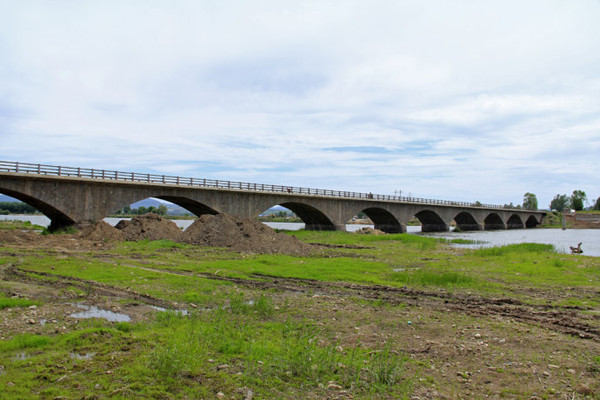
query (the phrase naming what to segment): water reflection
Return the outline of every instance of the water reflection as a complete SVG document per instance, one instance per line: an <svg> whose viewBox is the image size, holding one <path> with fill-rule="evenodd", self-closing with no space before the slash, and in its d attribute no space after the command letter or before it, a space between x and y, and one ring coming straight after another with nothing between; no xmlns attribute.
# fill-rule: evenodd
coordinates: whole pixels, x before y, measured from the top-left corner
<svg viewBox="0 0 600 400"><path fill-rule="evenodd" d="M107 320L111 322L128 322L132 319L128 315L97 308L96 306L91 306L77 303L73 305L86 311L78 313L71 314L70 316L74 318L80 318L84 319L89 318L102 318Z"/></svg>

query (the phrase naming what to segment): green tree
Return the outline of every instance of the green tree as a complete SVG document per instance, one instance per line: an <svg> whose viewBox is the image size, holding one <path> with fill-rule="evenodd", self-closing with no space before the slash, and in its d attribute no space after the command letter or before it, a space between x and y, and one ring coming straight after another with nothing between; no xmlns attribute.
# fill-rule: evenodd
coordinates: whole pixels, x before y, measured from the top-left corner
<svg viewBox="0 0 600 400"><path fill-rule="evenodd" d="M553 199L550 204L550 209L552 210L556 210L560 212L563 212L565 208L567 208L569 204L569 197L565 194L557 194Z"/></svg>
<svg viewBox="0 0 600 400"><path fill-rule="evenodd" d="M527 192L524 196L523 201L523 207L524 209L537 210L538 208L538 201L536 195L532 193Z"/></svg>
<svg viewBox="0 0 600 400"><path fill-rule="evenodd" d="M166 215L168 211L167 207L163 204L162 204L156 209L156 213L162 216L162 215Z"/></svg>
<svg viewBox="0 0 600 400"><path fill-rule="evenodd" d="M596 210L600 210L600 196L596 201L594 206L593 209Z"/></svg>
<svg viewBox="0 0 600 400"><path fill-rule="evenodd" d="M585 192L581 190L574 190L572 195L571 196L571 206L575 211L579 211L583 210L585 201L587 200L587 196Z"/></svg>

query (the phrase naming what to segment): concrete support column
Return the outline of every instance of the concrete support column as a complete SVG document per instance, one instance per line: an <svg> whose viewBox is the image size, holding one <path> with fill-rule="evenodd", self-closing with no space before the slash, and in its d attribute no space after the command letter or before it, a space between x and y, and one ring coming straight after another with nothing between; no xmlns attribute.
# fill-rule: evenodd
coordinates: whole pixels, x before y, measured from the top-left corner
<svg viewBox="0 0 600 400"><path fill-rule="evenodd" d="M506 224L502 223L498 223L490 224L492 223L487 223L484 225L484 229L487 230L505 230L507 229Z"/></svg>
<svg viewBox="0 0 600 400"><path fill-rule="evenodd" d="M345 225L333 225L313 224L306 224L305 226L305 230L324 231L345 230Z"/></svg>
<svg viewBox="0 0 600 400"><path fill-rule="evenodd" d="M375 223L374 228L382 231L386 233L406 233L406 228L404 225L398 224L376 224Z"/></svg>
<svg viewBox="0 0 600 400"><path fill-rule="evenodd" d="M449 231L449 226L445 224L422 224L422 232L445 232Z"/></svg>
<svg viewBox="0 0 600 400"><path fill-rule="evenodd" d="M483 230L483 226L480 224L457 224L456 227L461 231L476 231Z"/></svg>

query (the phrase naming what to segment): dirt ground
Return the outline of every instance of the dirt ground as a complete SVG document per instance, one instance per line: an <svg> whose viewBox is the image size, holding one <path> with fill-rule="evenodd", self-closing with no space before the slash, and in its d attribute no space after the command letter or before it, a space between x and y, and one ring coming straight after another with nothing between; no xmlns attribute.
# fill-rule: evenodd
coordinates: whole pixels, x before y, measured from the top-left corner
<svg viewBox="0 0 600 400"><path fill-rule="evenodd" d="M333 328L337 333L335 339L343 349L356 346L379 347L390 341L402 343L395 351L408 354L415 363L410 365L418 383L414 388L412 399L498 398L563 399L598 398L600 369L592 359L599 354L600 333L597 328L599 316L587 314L583 309L525 305L513 300L453 294L442 291L427 291L379 286L258 275L251 280L220 277L213 274L205 274L206 279L229 280L245 290L257 293L265 292L274 293L277 304L289 304L298 314ZM174 309L189 308L190 304L177 304L129 290L71 277L60 277L55 281L44 280L44 273L26 274L14 264L0 268L0 278L9 295L43 301L43 305L20 309L0 309L0 329L2 338L25 332L35 333L43 331L45 325L51 325L57 334L77 329L78 321L72 314L81 311L78 305L84 304L127 315L135 322L145 321L158 311L156 307ZM77 295L65 287L78 287L86 293ZM348 394L338 394L326 398L353 398ZM124 305L122 299L130 300Z"/></svg>
<svg viewBox="0 0 600 400"><path fill-rule="evenodd" d="M409 365L416 380L411 399L501 398L558 399L600 398L600 315L578 306L551 307L546 304L561 294L550 291L538 291L539 304L525 304L513 298L497 298L465 293L453 293L443 290L425 290L258 275L250 279L229 278L211 274L194 274L210 279L230 281L242 290L254 293L270 292L278 304L289 304L295 313L332 328L342 349L358 346L375 347L391 342L401 344L394 350L408 355L414 362ZM0 310L0 340L24 332L39 333L50 324L56 333L68 332L77 328L78 320L70 315L79 311L82 304L129 315L132 322L143 322L157 312L157 308L182 309L193 307L189 304L177 304L130 290L78 278L58 276L55 280L44 279L44 273L26 273L16 265L0 265L0 277L4 292L11 296L43 301L41 306ZM139 223L133 222L120 229L99 224L76 235L57 235L43 236L30 232L0 232L0 243L9 243L18 257L19 249L49 248L68 256L79 252L102 251L128 235L127 229L136 223L139 231L164 222L153 217ZM168 228L163 231L187 242L215 246L219 244L235 248L240 239L230 239L235 235L266 238L268 244L279 241L277 232L259 227L238 225L241 221L204 218L191 231L182 233ZM216 224L228 226L230 235L209 234ZM344 391L325 398L352 398L351 392ZM156 270L166 274L189 274L185 272ZM272 252L274 247L264 246L265 252ZM78 287L80 292L64 289ZM588 293L597 297L600 293Z"/></svg>
<svg viewBox="0 0 600 400"><path fill-rule="evenodd" d="M226 247L238 252L246 253L307 255L315 251L315 247L286 234L279 232L254 219L245 219L225 214L203 215L183 232L169 219L151 213L120 221L115 227L103 221L84 228L76 234L40 235L34 231L0 230L0 243L32 248L39 247L49 247L68 250L99 249L111 248L118 241L162 240L214 247Z"/></svg>

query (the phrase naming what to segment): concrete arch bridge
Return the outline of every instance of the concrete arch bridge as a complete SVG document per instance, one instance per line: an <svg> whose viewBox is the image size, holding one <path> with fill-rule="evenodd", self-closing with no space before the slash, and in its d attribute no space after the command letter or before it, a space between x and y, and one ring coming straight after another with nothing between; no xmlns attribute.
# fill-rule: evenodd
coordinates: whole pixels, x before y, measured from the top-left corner
<svg viewBox="0 0 600 400"><path fill-rule="evenodd" d="M291 210L303 220L308 230L345 230L345 223L362 211L374 222L375 228L390 233L405 232L408 221L414 217L419 218L424 232L448 231L452 221L463 231L473 230L512 229L532 228L540 224L545 213L538 210L508 209L501 206L353 192L204 179L35 164L0 161L0 192L30 204L51 219L51 230L73 225L83 226L100 220L131 204L149 197L166 200L185 208L195 215L226 213L248 218L254 218L264 211L276 205L281 205Z"/></svg>

